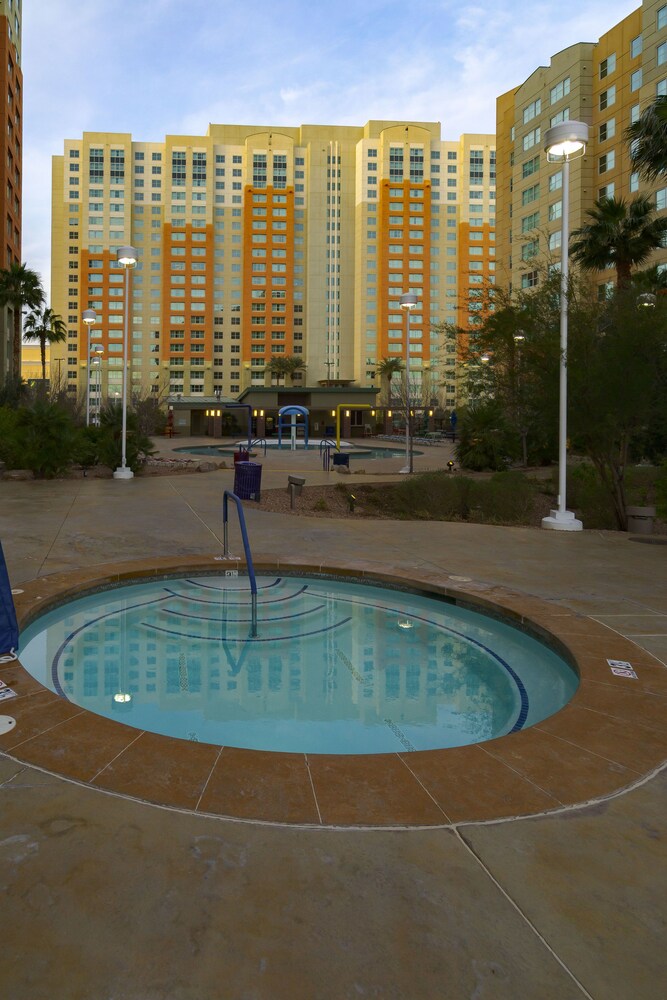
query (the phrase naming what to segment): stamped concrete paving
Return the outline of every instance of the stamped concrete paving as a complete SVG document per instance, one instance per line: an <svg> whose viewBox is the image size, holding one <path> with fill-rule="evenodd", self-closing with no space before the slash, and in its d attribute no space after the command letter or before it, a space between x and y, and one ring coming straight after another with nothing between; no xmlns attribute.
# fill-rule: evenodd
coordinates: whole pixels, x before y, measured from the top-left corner
<svg viewBox="0 0 667 1000"><path fill-rule="evenodd" d="M171 1000L394 997L409 1000L593 997L597 1000L659 1000L667 980L665 952L665 777L653 777L614 799L548 816L489 824L406 831L305 829L234 822L156 808L79 786L5 758L0 756L0 938L3 942L2 991L10 999ZM249 512L252 543L264 552L296 551L311 559L348 553L384 568L439 571L532 594L595 618L667 661L667 547L636 544L617 534L592 532L575 535L464 525L316 520ZM215 552L220 536L220 495L232 472L124 482L0 483L0 533L14 586L40 576L127 558ZM268 470L264 482L285 485L285 471Z"/></svg>

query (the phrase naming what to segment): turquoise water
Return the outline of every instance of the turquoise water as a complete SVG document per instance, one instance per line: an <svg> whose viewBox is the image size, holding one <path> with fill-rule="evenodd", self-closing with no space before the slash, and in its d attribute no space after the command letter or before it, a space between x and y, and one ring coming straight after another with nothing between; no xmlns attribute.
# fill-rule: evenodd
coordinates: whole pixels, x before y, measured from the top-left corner
<svg viewBox="0 0 667 1000"><path fill-rule="evenodd" d="M556 653L514 627L434 598L326 578L258 577L258 635L250 639L251 603L248 577L223 575L165 580L124 587L80 599L45 616L23 633L20 661L42 684L85 709L143 730L220 745L262 750L341 754L383 753L451 747L492 739L534 724L559 709L570 699L578 683L575 673Z"/></svg>
<svg viewBox="0 0 667 1000"><path fill-rule="evenodd" d="M366 448L361 445L361 449L354 452L344 448L342 453L348 453L351 461L357 459L364 459L369 460L385 458L396 458L405 456L405 448L400 449L394 448ZM224 447L217 445L205 446L194 446L178 448L174 451L190 454L226 456L233 456L237 449ZM263 457L263 447L252 450L255 457ZM309 451L317 455L319 451L319 445L310 446ZM269 445L266 452L278 451L277 445ZM413 448L413 457L424 453ZM281 451L289 452L289 443ZM302 445L298 450L303 450Z"/></svg>

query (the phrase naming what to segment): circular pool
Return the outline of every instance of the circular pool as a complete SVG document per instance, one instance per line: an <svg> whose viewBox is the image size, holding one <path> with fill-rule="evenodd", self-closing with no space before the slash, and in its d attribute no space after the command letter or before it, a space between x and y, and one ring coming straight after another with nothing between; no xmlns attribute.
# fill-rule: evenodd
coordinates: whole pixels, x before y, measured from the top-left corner
<svg viewBox="0 0 667 1000"><path fill-rule="evenodd" d="M375 754L454 747L490 740L532 725L561 709L574 694L579 680L573 668L552 649L505 621L480 614L443 598L329 577L265 576L257 579L257 634L252 636L250 584L247 576L227 575L188 576L129 585L74 600L40 617L23 632L20 661L42 684L85 709L145 730L183 739L246 749L325 754Z"/></svg>
<svg viewBox="0 0 667 1000"><path fill-rule="evenodd" d="M395 458L405 458L405 448L352 446L343 444L341 449L344 454L349 454L350 459L364 459L369 460ZM227 447L219 445L208 445L184 446L173 451L187 454L230 457L237 454L242 445L240 444L235 447ZM289 442L280 449L277 441L268 440L267 445L268 451L290 453ZM257 450L250 453L253 457L263 457L263 445ZM317 441L310 445L310 452L317 453L319 445ZM412 453L415 456L423 455L422 451L413 448ZM303 451L303 442L300 440L298 450Z"/></svg>

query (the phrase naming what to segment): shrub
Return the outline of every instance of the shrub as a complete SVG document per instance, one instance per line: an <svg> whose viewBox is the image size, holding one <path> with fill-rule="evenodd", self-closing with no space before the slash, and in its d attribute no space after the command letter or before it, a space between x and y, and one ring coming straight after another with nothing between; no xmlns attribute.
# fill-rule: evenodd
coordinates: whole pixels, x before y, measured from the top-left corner
<svg viewBox="0 0 667 1000"><path fill-rule="evenodd" d="M21 468L22 458L22 449L19 438L19 422L18 411L8 406L0 406L0 460L9 469Z"/></svg>
<svg viewBox="0 0 667 1000"><path fill-rule="evenodd" d="M658 517L667 521L667 460L662 463L655 483L656 495L656 505Z"/></svg>
<svg viewBox="0 0 667 1000"><path fill-rule="evenodd" d="M122 409L118 406L111 404L102 410L97 437L97 458L100 463L111 468L116 468L120 466L122 458ZM154 449L149 438L138 431L136 414L128 410L127 415L126 442L126 465L136 473L149 455L153 453Z"/></svg>
<svg viewBox="0 0 667 1000"><path fill-rule="evenodd" d="M493 400L484 400L464 408L458 424L459 438L456 447L456 455L461 467L475 471L487 470L498 471L506 468L516 447L500 406Z"/></svg>
<svg viewBox="0 0 667 1000"><path fill-rule="evenodd" d="M602 483L593 465L586 463L568 469L567 496L568 507L575 508L586 528L605 529L613 530L617 527L617 523L613 503L607 487ZM554 472L554 488L557 493L557 472Z"/></svg>
<svg viewBox="0 0 667 1000"><path fill-rule="evenodd" d="M23 455L22 466L31 469L37 477L51 477L63 472L70 464L74 454L76 435L71 418L58 405L39 400L33 406L21 409L18 413L18 423L19 439Z"/></svg>
<svg viewBox="0 0 667 1000"><path fill-rule="evenodd" d="M517 471L498 472L489 481L471 482L470 501L471 508L479 507L481 519L490 523L526 523L530 516L534 494L534 489L529 480L521 473Z"/></svg>

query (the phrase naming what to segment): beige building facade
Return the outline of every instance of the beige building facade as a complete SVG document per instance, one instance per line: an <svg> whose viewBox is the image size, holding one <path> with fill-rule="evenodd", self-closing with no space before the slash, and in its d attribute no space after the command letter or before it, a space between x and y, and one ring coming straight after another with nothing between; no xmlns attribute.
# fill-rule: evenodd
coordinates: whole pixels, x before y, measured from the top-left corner
<svg viewBox="0 0 667 1000"><path fill-rule="evenodd" d="M383 357L406 357L406 322L398 301L402 292L413 291L419 299L410 321L410 375L423 394L453 408L456 403L455 357L447 364L437 324L460 321L459 298L495 265L495 149L492 135L469 135L455 142L442 141L439 123L371 121L360 127L211 125L205 136L166 136L162 143L144 143L127 134L93 132L65 142L63 155L54 157L52 207L52 306L68 323L68 342L52 347L52 360L66 370L70 391L82 392L87 378L87 333L81 320L83 309L94 308L97 318L91 337L102 350L102 396L113 398L121 387L125 296L124 274L116 265L116 247L129 244L138 250L138 264L132 272L128 308L130 379L136 393L201 398L236 397L250 387L265 385L268 359L281 354L302 357L308 368L294 384L335 380L371 387Z"/></svg>
<svg viewBox="0 0 667 1000"><path fill-rule="evenodd" d="M562 165L547 162L543 139L548 128L570 119L585 122L589 127L589 140L584 157L571 162L569 215L570 231L582 225L595 201L603 196L631 199L638 192L655 194L658 210L667 210L667 188L663 185L646 186L633 170L624 131L658 95L667 95L667 3L648 0L594 42L579 42L552 56L549 66L540 67L521 85L497 99L498 202L497 238L498 250L498 283L507 289L531 288L539 283L541 268L560 262L562 213ZM614 277L611 270L594 276L601 295ZM657 252L651 264L667 264L667 250Z"/></svg>

